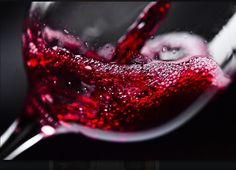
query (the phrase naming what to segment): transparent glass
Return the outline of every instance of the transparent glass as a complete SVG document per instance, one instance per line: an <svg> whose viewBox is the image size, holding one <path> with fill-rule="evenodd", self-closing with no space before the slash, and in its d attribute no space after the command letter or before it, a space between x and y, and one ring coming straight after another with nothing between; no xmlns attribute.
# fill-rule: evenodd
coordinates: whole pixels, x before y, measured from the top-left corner
<svg viewBox="0 0 236 170"><path fill-rule="evenodd" d="M230 11L223 17L225 21L218 25L206 30L204 26L195 27L194 23L175 20L186 14L180 11L185 8L193 8L190 3L170 2L163 0L155 2L97 2L33 2L26 16L23 37L23 52L29 87L24 113L17 119L1 137L1 159L12 159L39 141L53 135L70 132L81 133L92 138L114 142L131 142L147 140L159 137L174 130L189 120L217 94L226 88L234 77L236 66L235 52L236 44L236 13L228 6L222 7L222 11Z"/></svg>

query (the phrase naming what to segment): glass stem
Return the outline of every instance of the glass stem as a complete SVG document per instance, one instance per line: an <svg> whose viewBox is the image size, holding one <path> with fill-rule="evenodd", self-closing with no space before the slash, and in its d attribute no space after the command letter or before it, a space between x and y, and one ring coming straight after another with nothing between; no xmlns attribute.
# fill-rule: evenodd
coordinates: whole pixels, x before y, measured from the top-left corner
<svg viewBox="0 0 236 170"><path fill-rule="evenodd" d="M40 133L40 129L39 125L31 120L28 120L29 118L28 119L24 117L19 117L21 118L16 119L9 127L0 137L0 159L7 160L11 160L13 159L24 151L44 138L44 134Z"/></svg>

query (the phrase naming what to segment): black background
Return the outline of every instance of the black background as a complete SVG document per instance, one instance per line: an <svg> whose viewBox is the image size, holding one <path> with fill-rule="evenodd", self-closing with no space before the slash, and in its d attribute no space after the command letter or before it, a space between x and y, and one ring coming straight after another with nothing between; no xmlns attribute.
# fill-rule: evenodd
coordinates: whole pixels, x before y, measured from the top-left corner
<svg viewBox="0 0 236 170"><path fill-rule="evenodd" d="M236 160L236 138L235 140L236 118L235 100L236 94L236 82L234 81L228 89L209 104L196 116L186 124L177 130L163 137L149 141L134 143L122 144L99 141L87 138L81 135L70 134L53 137L40 142L20 155L17 159L20 160L28 159L39 160L86 160L101 159L112 160L116 159L123 160L136 160L151 159L166 160L164 159L179 160ZM18 3L12 2L10 3L1 3L1 27L0 32L1 46L1 80L1 105L0 132L3 132L21 111L26 93L27 86L21 52L21 41L22 23L25 11L29 4L27 3ZM172 25L163 25L159 32L171 31L175 29L190 31L200 34L209 40L219 28L217 25L224 24L229 16L232 14L232 10L236 8L234 2L207 2L186 2L187 6L182 2L176 2L181 8L176 16L179 20L173 20ZM175 24L182 21L182 25L176 29ZM191 30L195 25L199 26Z"/></svg>

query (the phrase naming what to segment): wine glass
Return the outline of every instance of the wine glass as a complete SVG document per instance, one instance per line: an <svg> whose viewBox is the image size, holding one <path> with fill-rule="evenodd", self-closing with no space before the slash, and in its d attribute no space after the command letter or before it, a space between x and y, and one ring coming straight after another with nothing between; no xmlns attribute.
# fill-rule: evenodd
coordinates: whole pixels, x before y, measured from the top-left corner
<svg viewBox="0 0 236 170"><path fill-rule="evenodd" d="M147 3L89 2L33 2L25 19L23 37L23 54L28 78L29 88L24 111L13 123L1 137L1 157L5 159L12 159L39 141L50 136L70 132L81 133L92 138L116 142L132 142L146 140L164 135L180 126L192 117L218 92L228 86L235 72L235 33L234 29L236 20L234 15L214 38L209 38L209 44L202 36L180 30L171 33L167 31L159 35L159 27L162 22L168 22L168 10L171 15L170 1L160 0L156 2ZM120 9L119 13L114 14L114 9ZM224 43L229 43L223 48Z"/></svg>

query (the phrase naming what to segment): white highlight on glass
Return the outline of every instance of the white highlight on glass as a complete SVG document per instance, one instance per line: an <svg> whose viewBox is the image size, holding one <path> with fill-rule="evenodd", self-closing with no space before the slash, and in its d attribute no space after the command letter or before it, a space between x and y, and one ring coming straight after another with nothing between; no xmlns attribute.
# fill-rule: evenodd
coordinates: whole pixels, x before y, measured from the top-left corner
<svg viewBox="0 0 236 170"><path fill-rule="evenodd" d="M50 2L43 2L35 1L37 2L33 2L31 5L30 11L34 11L36 7L37 9L39 6L42 13L46 11L50 5L54 3L55 2L50 1L52 2L48 1Z"/></svg>
<svg viewBox="0 0 236 170"><path fill-rule="evenodd" d="M15 121L11 124L11 125L5 132L1 137L0 135L0 149L4 144L14 132L15 131L18 124L18 120L17 120Z"/></svg>
<svg viewBox="0 0 236 170"><path fill-rule="evenodd" d="M55 129L52 127L48 125L46 125L42 127L41 130L43 133L44 134L47 136L53 135L55 133Z"/></svg>
<svg viewBox="0 0 236 170"><path fill-rule="evenodd" d="M146 42L146 44L142 47L141 52L145 57L150 58L150 59L154 57L158 54L160 60L175 60L189 56L200 55L204 55L202 56L208 55L208 48L206 43L203 38L199 37L201 36L191 34L187 32L171 32L173 33L169 33L158 36Z"/></svg>
<svg viewBox="0 0 236 170"><path fill-rule="evenodd" d="M37 134L39 135L36 135L25 142L16 149L9 155L5 158L3 159L6 160L11 160L13 159L21 153L32 146L38 142L42 139L43 139L44 136L41 134Z"/></svg>
<svg viewBox="0 0 236 170"><path fill-rule="evenodd" d="M232 53L232 49L236 49L236 12L229 20L225 26L223 26L222 30L217 34L209 44L209 49L210 53L218 64L221 65L229 58Z"/></svg>

